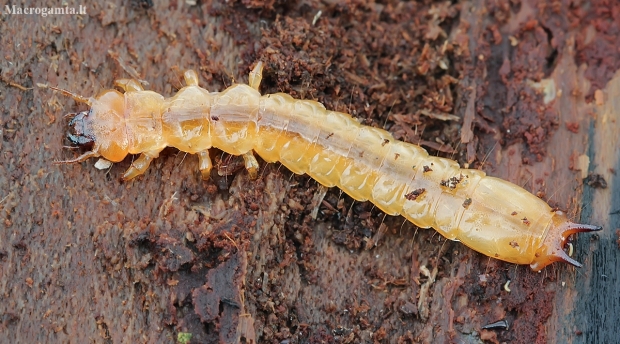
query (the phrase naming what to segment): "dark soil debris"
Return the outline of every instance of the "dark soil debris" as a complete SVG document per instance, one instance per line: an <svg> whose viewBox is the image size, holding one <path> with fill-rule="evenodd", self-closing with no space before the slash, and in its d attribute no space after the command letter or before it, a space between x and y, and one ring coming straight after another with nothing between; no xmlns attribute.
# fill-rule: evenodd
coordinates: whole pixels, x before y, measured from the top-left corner
<svg viewBox="0 0 620 344"><path fill-rule="evenodd" d="M585 184L591 187L595 188L606 189L608 185L606 181L602 175L593 173L589 173L585 180L584 179Z"/></svg>
<svg viewBox="0 0 620 344"><path fill-rule="evenodd" d="M413 201L415 200L426 191L424 188L420 188L420 189L413 190L413 191L405 195L405 198L408 200Z"/></svg>

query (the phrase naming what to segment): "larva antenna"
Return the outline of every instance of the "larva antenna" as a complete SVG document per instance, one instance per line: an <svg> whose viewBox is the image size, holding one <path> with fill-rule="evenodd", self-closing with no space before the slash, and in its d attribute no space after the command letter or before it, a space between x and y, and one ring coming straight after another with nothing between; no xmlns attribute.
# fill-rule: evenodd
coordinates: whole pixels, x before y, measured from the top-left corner
<svg viewBox="0 0 620 344"><path fill-rule="evenodd" d="M578 233L599 231L603 229L601 226L574 223L567 220L565 215L562 211L557 211L554 216L547 234L540 247L536 252L534 261L530 265L534 271L540 271L543 267L556 261L562 261L577 267L582 267L582 264L569 256L564 250L568 237L573 234Z"/></svg>
<svg viewBox="0 0 620 344"><path fill-rule="evenodd" d="M67 164L78 163L93 157L100 157L99 153L95 151L89 151L73 159L59 161L59 160L53 162L52 164L56 165Z"/></svg>
<svg viewBox="0 0 620 344"><path fill-rule="evenodd" d="M73 98L75 101L87 104L87 105L92 106L92 102L90 98L87 98L77 94L64 89L53 86L49 86L51 89L60 92L64 95Z"/></svg>

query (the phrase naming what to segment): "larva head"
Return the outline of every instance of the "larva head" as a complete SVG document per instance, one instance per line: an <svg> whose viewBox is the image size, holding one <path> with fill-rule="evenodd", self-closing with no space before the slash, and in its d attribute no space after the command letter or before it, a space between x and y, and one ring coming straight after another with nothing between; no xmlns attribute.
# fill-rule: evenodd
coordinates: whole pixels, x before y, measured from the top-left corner
<svg viewBox="0 0 620 344"><path fill-rule="evenodd" d="M68 139L73 143L77 145L93 145L92 151L87 153L82 156L66 162L77 162L93 156L102 156L108 160L114 162L122 161L128 153L128 142L124 120L124 95L114 90L106 90L94 99L89 99L88 102L91 106L91 110L81 112L74 117L69 123L70 131L67 135Z"/></svg>
<svg viewBox="0 0 620 344"><path fill-rule="evenodd" d="M67 134L67 138L75 145L83 146L86 145L92 145L94 142L94 137L91 130L87 120L90 111L83 111L74 116L68 124L70 130Z"/></svg>
<svg viewBox="0 0 620 344"><path fill-rule="evenodd" d="M576 224L569 221L564 213L560 211L556 211L552 218L550 225L542 244L536 252L534 261L529 266L535 271L539 271L546 266L557 261L562 261L581 268L582 264L571 258L564 250L568 237L572 234L580 232L589 232L602 230L602 227L598 226L582 224Z"/></svg>

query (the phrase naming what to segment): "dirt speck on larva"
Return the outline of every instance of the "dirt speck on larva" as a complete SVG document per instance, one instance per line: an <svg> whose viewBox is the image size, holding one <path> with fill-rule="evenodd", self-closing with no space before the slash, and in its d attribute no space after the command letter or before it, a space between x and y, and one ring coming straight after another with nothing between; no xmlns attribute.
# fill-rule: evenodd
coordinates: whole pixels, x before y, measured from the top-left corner
<svg viewBox="0 0 620 344"><path fill-rule="evenodd" d="M417 200L417 198L423 194L426 190L423 188L418 189L414 190L407 194L405 196L406 199L412 201Z"/></svg>

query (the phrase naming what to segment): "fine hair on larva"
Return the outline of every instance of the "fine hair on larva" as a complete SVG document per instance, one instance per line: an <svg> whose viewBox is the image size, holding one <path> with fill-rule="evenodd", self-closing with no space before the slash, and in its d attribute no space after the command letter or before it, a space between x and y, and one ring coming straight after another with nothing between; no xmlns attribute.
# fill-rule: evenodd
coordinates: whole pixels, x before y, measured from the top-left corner
<svg viewBox="0 0 620 344"><path fill-rule="evenodd" d="M348 114L328 110L320 103L308 100L297 100L284 93L260 95L259 90L263 65L260 61L249 75L249 85L234 84L221 92L210 92L198 86L198 75L190 69L184 73L186 86L169 98L143 88L137 80L119 79L114 85L125 92L104 89L98 96L88 98L57 88L53 88L90 106L90 110L78 113L68 124L72 128L67 138L77 145L92 145L92 149L74 159L58 163L77 163L92 157L102 157L112 162L122 161L128 154L140 154L123 176L126 181L141 175L164 148L171 146L184 152L198 155L200 173L207 179L213 166L208 151L213 147L233 155L241 155L251 178L256 178L259 167L254 152L267 162L279 162L296 174L307 174L326 187L336 186L356 200L369 201L388 215L401 215L420 228L433 228L447 238L458 241L487 256L517 264L529 264L536 272L554 261L563 261L579 267L580 263L571 258L564 250L568 236L574 233L602 230L600 226L571 223L563 212L554 210L545 202L519 186L473 169L463 169L453 160L431 156L418 145L398 141L388 132L382 129L362 125Z"/></svg>

